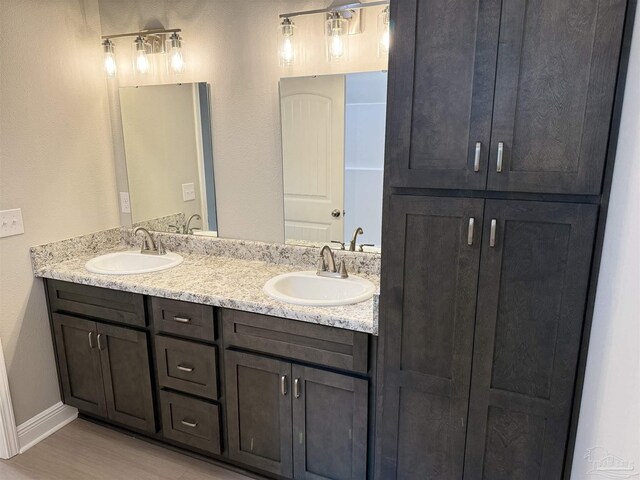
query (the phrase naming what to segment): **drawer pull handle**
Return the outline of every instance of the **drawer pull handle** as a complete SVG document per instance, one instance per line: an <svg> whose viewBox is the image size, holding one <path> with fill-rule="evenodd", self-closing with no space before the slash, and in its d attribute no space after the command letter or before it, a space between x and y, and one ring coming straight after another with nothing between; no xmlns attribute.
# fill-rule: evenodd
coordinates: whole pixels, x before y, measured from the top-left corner
<svg viewBox="0 0 640 480"><path fill-rule="evenodd" d="M96 347L95 346L93 342L93 332L89 332L88 335L89 346L91 350L92 349Z"/></svg>
<svg viewBox="0 0 640 480"><path fill-rule="evenodd" d="M479 172L480 168L480 164L481 150L482 146L481 142L476 142L475 150L474 165L474 172Z"/></svg>
<svg viewBox="0 0 640 480"><path fill-rule="evenodd" d="M503 161L504 147L504 143L499 141L498 146L497 161L496 165L496 169L497 173L501 173L503 168Z"/></svg>
<svg viewBox="0 0 640 480"><path fill-rule="evenodd" d="M104 350L105 347L103 346L102 339L102 334L98 334L97 337L98 349L100 350Z"/></svg>
<svg viewBox="0 0 640 480"><path fill-rule="evenodd" d="M282 375L281 378L281 394L284 396L288 395L287 394L287 377L286 375Z"/></svg>
<svg viewBox="0 0 640 480"><path fill-rule="evenodd" d="M197 427L197 423L193 422L190 422L186 420L181 420L181 424L183 424L183 425L191 428L195 428Z"/></svg>
<svg viewBox="0 0 640 480"><path fill-rule="evenodd" d="M184 372L193 372L194 370L194 368L193 367L189 367L185 366L179 364L178 366L177 364L177 369Z"/></svg>
<svg viewBox="0 0 640 480"><path fill-rule="evenodd" d="M469 220L468 226L468 230L467 241L468 246L472 246L473 244L474 238L474 234L475 218L471 217Z"/></svg>
<svg viewBox="0 0 640 480"><path fill-rule="evenodd" d="M491 248L495 248L496 242L496 236L497 222L496 218L491 220L490 233L490 240L489 244Z"/></svg>
<svg viewBox="0 0 640 480"><path fill-rule="evenodd" d="M173 320L179 323L190 323L191 321L191 319L182 317L175 316L174 315Z"/></svg>
<svg viewBox="0 0 640 480"><path fill-rule="evenodd" d="M300 397L301 394L300 389L300 379L298 378L297 377L294 381L294 395L296 399Z"/></svg>

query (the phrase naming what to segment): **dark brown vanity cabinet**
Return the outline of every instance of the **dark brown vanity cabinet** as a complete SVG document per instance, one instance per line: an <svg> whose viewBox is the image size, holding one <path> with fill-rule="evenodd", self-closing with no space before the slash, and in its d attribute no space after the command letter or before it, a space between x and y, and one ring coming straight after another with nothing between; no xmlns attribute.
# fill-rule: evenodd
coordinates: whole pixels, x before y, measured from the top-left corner
<svg viewBox="0 0 640 480"><path fill-rule="evenodd" d="M395 27L389 70L388 133L389 187L400 187L578 194L600 194L607 150L627 0L556 0L516 1L483 0L444 2L436 0L401 0L392 5L392 17Z"/></svg>
<svg viewBox="0 0 640 480"><path fill-rule="evenodd" d="M53 313L52 317L56 351L61 382L65 403L84 411L139 430L150 432L156 431L149 362L148 346L146 333L127 328L89 320L64 314Z"/></svg>
<svg viewBox="0 0 640 480"><path fill-rule="evenodd" d="M222 314L225 340L225 368L229 449L229 458L282 477L303 480L365 480L367 476L369 381L347 373L338 373L300 364L294 360L324 359L326 363L343 363L344 358L351 357L349 370L363 366L366 372L367 351L366 334L280 319L243 312L224 310ZM293 361L265 356L274 354L287 357ZM238 347L251 351L235 351Z"/></svg>

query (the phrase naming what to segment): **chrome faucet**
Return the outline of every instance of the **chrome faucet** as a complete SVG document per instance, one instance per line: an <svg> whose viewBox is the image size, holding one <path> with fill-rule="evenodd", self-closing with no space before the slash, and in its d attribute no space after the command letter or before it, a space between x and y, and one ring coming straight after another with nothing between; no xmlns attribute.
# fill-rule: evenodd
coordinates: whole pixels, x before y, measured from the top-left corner
<svg viewBox="0 0 640 480"><path fill-rule="evenodd" d="M335 260L333 252L329 246L327 245L322 247L318 259L316 275L321 276L343 278L348 278L345 262L342 260L337 270ZM328 257L324 254L328 252Z"/></svg>
<svg viewBox="0 0 640 480"><path fill-rule="evenodd" d="M189 227L191 223L194 218L197 220L201 220L201 216L199 214L195 213L196 214L191 215L187 221L184 227L183 232L185 234L193 234L193 229Z"/></svg>
<svg viewBox="0 0 640 480"><path fill-rule="evenodd" d="M133 236L135 237L139 231L143 233L143 242L141 248L141 254L147 254L162 255L167 254L159 238L157 244L157 246L152 237L147 229L142 227L136 227L133 231Z"/></svg>
<svg viewBox="0 0 640 480"><path fill-rule="evenodd" d="M357 239L358 235L360 235L364 234L363 230L361 227L357 227L354 231L350 242L349 251L355 252L356 251Z"/></svg>

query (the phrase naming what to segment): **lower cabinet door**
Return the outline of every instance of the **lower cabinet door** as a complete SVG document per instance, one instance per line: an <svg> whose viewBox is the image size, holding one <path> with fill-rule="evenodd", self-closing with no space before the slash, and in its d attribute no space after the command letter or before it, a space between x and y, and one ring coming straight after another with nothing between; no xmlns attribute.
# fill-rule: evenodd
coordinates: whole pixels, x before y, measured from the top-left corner
<svg viewBox="0 0 640 480"><path fill-rule="evenodd" d="M96 340L100 355L106 402L107 416L114 421L141 430L152 432L156 430L149 361L147 337L146 333L120 327L98 323Z"/></svg>
<svg viewBox="0 0 640 480"><path fill-rule="evenodd" d="M231 459L280 476L291 478L293 471L292 460L291 363L228 350L225 354L225 361L229 450L229 455Z"/></svg>
<svg viewBox="0 0 640 480"><path fill-rule="evenodd" d="M563 471L587 293L592 250L598 207L594 205L488 200L486 205L478 296L469 415L465 462L465 478L493 480L538 479L561 479Z"/></svg>
<svg viewBox="0 0 640 480"><path fill-rule="evenodd" d="M293 381L292 395L293 409L293 421L294 479L299 480L365 480L367 471L367 439L368 381L348 376L306 367L295 365L292 367Z"/></svg>
<svg viewBox="0 0 640 480"><path fill-rule="evenodd" d="M86 412L105 417L107 416L100 361L100 353L97 347L96 323L75 317L53 313L52 317L54 330L56 352L65 403Z"/></svg>

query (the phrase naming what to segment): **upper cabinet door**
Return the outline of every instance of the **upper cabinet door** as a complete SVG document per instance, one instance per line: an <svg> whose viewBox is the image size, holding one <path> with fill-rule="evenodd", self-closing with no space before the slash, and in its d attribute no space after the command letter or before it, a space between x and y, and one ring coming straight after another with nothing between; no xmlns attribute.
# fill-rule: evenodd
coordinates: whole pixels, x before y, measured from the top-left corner
<svg viewBox="0 0 640 480"><path fill-rule="evenodd" d="M394 41L390 58L386 154L387 170L392 187L467 189L485 189L488 160L499 26L500 0L402 0L391 3L391 14L394 27Z"/></svg>
<svg viewBox="0 0 640 480"><path fill-rule="evenodd" d="M626 0L585 0L581 1L555 0L510 0L503 3L499 48L488 184L489 190L578 194L599 194L606 154L625 11Z"/></svg>
<svg viewBox="0 0 640 480"><path fill-rule="evenodd" d="M465 478L493 480L538 479L561 479L562 475L586 302L592 250L598 207L588 204L488 200L486 204L476 317L471 388L465 462Z"/></svg>

